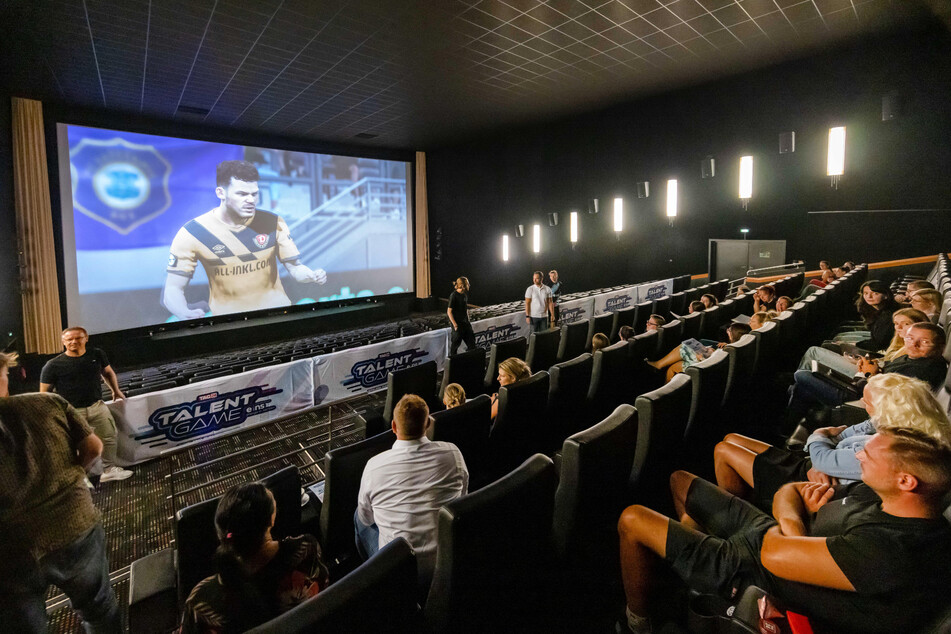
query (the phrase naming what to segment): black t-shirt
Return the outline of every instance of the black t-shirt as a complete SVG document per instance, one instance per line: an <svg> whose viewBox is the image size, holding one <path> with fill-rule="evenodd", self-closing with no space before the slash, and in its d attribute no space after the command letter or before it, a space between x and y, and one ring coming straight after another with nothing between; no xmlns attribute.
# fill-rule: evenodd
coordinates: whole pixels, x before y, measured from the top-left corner
<svg viewBox="0 0 951 634"><path fill-rule="evenodd" d="M887 514L881 508L881 499L863 482L851 487L847 496L830 502L819 510L809 533L814 536L826 536L828 549L836 563L855 588L855 592L830 590L776 579L779 594L790 609L808 615L816 632L909 632L920 632L951 604L951 525L944 519L903 518Z"/></svg>
<svg viewBox="0 0 951 634"><path fill-rule="evenodd" d="M910 358L906 355L902 355L884 364L882 370L887 373L896 373L928 382L933 389L937 389L945 381L948 366L942 357Z"/></svg>
<svg viewBox="0 0 951 634"><path fill-rule="evenodd" d="M49 384L74 407L88 407L102 399L101 382L102 369L110 365L104 352L98 348L87 348L84 355L76 357L61 354L47 362L41 371L40 382Z"/></svg>
<svg viewBox="0 0 951 634"><path fill-rule="evenodd" d="M448 307L452 312L452 316L457 324L464 323L468 323L469 319L468 318L467 307L468 299L466 294L454 290L450 295Z"/></svg>

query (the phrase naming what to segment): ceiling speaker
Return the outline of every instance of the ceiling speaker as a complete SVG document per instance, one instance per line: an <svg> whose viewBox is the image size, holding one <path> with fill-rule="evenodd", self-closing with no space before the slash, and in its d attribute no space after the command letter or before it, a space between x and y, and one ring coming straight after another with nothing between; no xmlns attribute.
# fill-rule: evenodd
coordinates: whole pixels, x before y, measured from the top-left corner
<svg viewBox="0 0 951 634"><path fill-rule="evenodd" d="M882 121L889 121L898 117L901 113L901 102L898 93L890 93L882 97Z"/></svg>
<svg viewBox="0 0 951 634"><path fill-rule="evenodd" d="M643 182L636 182L637 192L637 197L642 199L643 198L649 198L649 184L648 180Z"/></svg>
<svg viewBox="0 0 951 634"><path fill-rule="evenodd" d="M559 214L556 212L548 214L549 224L552 228L558 225L559 218Z"/></svg>
<svg viewBox="0 0 951 634"><path fill-rule="evenodd" d="M588 201L588 214L598 214L599 210L599 199L592 199Z"/></svg>
<svg viewBox="0 0 951 634"><path fill-rule="evenodd" d="M781 133L779 134L779 154L794 153L795 151L795 131L790 131Z"/></svg>
<svg viewBox="0 0 951 634"><path fill-rule="evenodd" d="M515 232L515 237L518 238L522 238L524 235L524 225L519 223L516 227Z"/></svg>
<svg viewBox="0 0 951 634"><path fill-rule="evenodd" d="M706 156L701 162L701 171L703 179L713 178L715 175L715 159L711 156Z"/></svg>

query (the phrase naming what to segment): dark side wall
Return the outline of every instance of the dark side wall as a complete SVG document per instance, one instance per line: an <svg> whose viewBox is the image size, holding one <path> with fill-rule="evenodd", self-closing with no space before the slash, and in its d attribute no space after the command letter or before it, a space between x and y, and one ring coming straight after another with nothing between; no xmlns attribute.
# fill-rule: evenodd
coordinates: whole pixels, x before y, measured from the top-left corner
<svg viewBox="0 0 951 634"><path fill-rule="evenodd" d="M12 339L18 340L13 348L22 349L22 316L21 311L16 224L14 208L11 124L11 103L9 95L0 90L0 237L4 245L0 249L0 350L10 344Z"/></svg>
<svg viewBox="0 0 951 634"><path fill-rule="evenodd" d="M485 304L521 298L534 269L558 269L573 291L707 270L707 241L711 238L741 238L740 227L750 228L750 238L787 240L787 259L802 259L814 269L819 259L877 261L936 253L951 248L951 46L946 30L931 24L921 30L880 37L808 58L581 116L508 131L427 152L433 285L433 295L447 297L452 279L465 274L472 282L471 302ZM828 128L837 125L847 126L846 172L835 190L825 174ZM746 212L738 198L739 157L754 155L754 192ZM666 179L679 179L679 214L671 227L665 216ZM624 197L626 226L618 238L612 231L612 199ZM572 210L581 211L581 242L572 250L568 241L568 214ZM896 92L902 108L896 119L882 122L882 96ZM779 155L778 138L782 131L796 131L796 153ZM542 254L531 254L530 224L542 224ZM701 160L709 155L716 159L716 177L701 180ZM510 234L512 256L506 264L500 258L502 233ZM636 181L650 181L650 198L636 199ZM600 215L583 213L589 198L600 198ZM516 223L526 224L526 237L516 241L513 234ZM561 214L557 228L548 227L548 212ZM857 211L862 213L813 214L809 211Z"/></svg>

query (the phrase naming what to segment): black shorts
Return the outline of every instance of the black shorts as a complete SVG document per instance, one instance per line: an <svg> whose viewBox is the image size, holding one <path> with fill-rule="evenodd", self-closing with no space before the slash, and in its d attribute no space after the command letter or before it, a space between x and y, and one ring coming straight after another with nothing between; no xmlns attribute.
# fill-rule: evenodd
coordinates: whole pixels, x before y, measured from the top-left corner
<svg viewBox="0 0 951 634"><path fill-rule="evenodd" d="M760 552L764 533L776 523L772 517L743 500L698 477L691 483L686 500L686 512L706 530L707 534L698 532L673 521L669 522L666 546L666 559L674 571L693 589L703 593L710 593L729 598L749 585L757 585L768 592L772 591L771 575L760 565Z"/></svg>
<svg viewBox="0 0 951 634"><path fill-rule="evenodd" d="M756 505L763 509L771 509L773 497L780 488L787 483L804 481L808 479L807 474L812 465L810 456L803 452L788 451L774 447L770 447L755 457L752 468L755 501Z"/></svg>

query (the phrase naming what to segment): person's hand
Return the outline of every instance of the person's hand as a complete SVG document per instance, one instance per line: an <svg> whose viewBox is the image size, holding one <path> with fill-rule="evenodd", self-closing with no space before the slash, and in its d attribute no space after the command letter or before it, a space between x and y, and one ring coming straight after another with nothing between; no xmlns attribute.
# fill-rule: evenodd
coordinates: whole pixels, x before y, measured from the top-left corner
<svg viewBox="0 0 951 634"><path fill-rule="evenodd" d="M817 434L825 436L829 438L833 438L837 436L843 432L848 426L842 425L844 426L831 427L827 427L819 428L812 432L813 434Z"/></svg>
<svg viewBox="0 0 951 634"><path fill-rule="evenodd" d="M530 317L528 316L526 316L526 323L530 323Z"/></svg>
<svg viewBox="0 0 951 634"><path fill-rule="evenodd" d="M810 468L807 473L807 478L809 482L823 484L832 487L838 485L838 479L830 476L814 468Z"/></svg>
<svg viewBox="0 0 951 634"><path fill-rule="evenodd" d="M327 282L327 274L323 269L309 270L305 273L299 281L305 283L315 283L321 285Z"/></svg>
<svg viewBox="0 0 951 634"><path fill-rule="evenodd" d="M823 506L831 500L834 494L834 490L829 484L810 482L801 487L800 491L803 503L807 511L811 513L815 513Z"/></svg>
<svg viewBox="0 0 951 634"><path fill-rule="evenodd" d="M876 362L873 360L862 357L858 361L858 371L861 373L874 375L879 373L880 370Z"/></svg>
<svg viewBox="0 0 951 634"><path fill-rule="evenodd" d="M113 400L117 401L119 400L123 400L126 398L124 394L121 390L118 390L113 392Z"/></svg>
<svg viewBox="0 0 951 634"><path fill-rule="evenodd" d="M724 342L720 342L715 346L719 349L725 348L728 344L729 343Z"/></svg>
<svg viewBox="0 0 951 634"><path fill-rule="evenodd" d="M198 319L205 316L205 311L196 308L194 309L189 309L178 315L179 319L184 320Z"/></svg>

